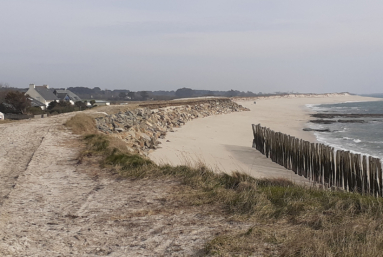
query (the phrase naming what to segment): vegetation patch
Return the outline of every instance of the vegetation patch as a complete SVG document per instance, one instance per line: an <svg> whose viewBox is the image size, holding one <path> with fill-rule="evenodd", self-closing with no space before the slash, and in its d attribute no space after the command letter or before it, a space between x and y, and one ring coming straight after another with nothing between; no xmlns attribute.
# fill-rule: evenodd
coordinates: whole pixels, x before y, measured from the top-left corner
<svg viewBox="0 0 383 257"><path fill-rule="evenodd" d="M76 115L69 119L64 125L70 128L74 133L79 134L85 134L96 133L97 131L94 118L91 117L85 114L76 114Z"/></svg>
<svg viewBox="0 0 383 257"><path fill-rule="evenodd" d="M163 179L172 178L180 181L182 186L174 192L184 205L217 205L229 219L239 222L244 220L254 222L254 226L246 231L224 231L206 243L205 254L213 256L247 256L251 255L270 256L381 256L383 249L383 199L346 192L324 190L314 187L303 187L282 179L257 179L242 173L234 172L230 175L223 173L216 173L201 165L195 167L183 166L157 165L144 157L132 154L127 149L124 143L116 138L101 134L91 134L84 137L84 141L86 146L80 158L96 156L100 157L100 164L117 172L123 177L133 179Z"/></svg>

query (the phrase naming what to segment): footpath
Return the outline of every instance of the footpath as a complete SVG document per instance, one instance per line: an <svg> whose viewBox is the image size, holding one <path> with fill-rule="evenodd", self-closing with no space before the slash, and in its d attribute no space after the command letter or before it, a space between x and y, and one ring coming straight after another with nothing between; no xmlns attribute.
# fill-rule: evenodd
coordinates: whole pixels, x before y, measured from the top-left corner
<svg viewBox="0 0 383 257"><path fill-rule="evenodd" d="M198 256L202 254L205 242L223 231L246 229L248 225L228 221L217 212L206 206L186 206L172 197L172 190L180 185L177 181L143 180L136 181L124 180L100 168L97 162L79 164L76 158L81 147L77 136L73 134L62 124L76 113L71 113L40 119L0 124L0 256Z"/></svg>

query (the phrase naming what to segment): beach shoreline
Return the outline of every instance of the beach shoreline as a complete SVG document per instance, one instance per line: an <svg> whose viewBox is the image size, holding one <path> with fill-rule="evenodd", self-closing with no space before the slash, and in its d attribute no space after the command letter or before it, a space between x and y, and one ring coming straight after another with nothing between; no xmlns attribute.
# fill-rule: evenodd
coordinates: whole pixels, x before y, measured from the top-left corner
<svg viewBox="0 0 383 257"><path fill-rule="evenodd" d="M173 133L168 133L165 139L161 140L161 148L149 154L149 158L159 164L168 163L172 165L195 165L201 162L216 171L231 172L235 170L249 174L255 177L283 177L295 181L306 181L300 177L276 164L251 147L253 138L252 124L260 124L273 130L287 134L311 142L317 142L313 132L303 130L310 118L310 109L305 105L310 104L317 104L338 103L350 101L370 101L383 100L374 98L340 94L321 95L292 97L268 97L244 99L234 99L234 101L250 109L250 111L213 116L193 120L177 130Z"/></svg>

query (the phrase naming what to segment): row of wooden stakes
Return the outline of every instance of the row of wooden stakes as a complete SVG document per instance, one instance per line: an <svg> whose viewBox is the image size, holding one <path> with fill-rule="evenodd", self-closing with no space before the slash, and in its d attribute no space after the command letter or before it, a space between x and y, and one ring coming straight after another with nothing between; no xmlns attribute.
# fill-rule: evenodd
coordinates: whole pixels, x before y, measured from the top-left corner
<svg viewBox="0 0 383 257"><path fill-rule="evenodd" d="M377 196L383 196L382 167L380 159L368 156L353 153L349 151L336 150L332 147L318 143L312 143L278 132L274 132L268 128L252 124L254 134L253 147L275 162L315 183L319 183L327 187L334 187L343 189L347 191L357 192Z"/></svg>

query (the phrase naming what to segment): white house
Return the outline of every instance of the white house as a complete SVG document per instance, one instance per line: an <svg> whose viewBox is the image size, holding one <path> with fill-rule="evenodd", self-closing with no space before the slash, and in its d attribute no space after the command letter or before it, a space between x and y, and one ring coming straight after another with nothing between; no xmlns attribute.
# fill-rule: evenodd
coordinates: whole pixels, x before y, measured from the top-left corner
<svg viewBox="0 0 383 257"><path fill-rule="evenodd" d="M53 101L57 101L59 100L55 94L50 90L48 85L39 86L35 86L35 84L30 84L29 87L28 91L25 94L30 96L31 97L44 104L48 107L49 103Z"/></svg>
<svg viewBox="0 0 383 257"><path fill-rule="evenodd" d="M95 100L95 101L94 105L97 106L109 106L110 104L110 102L102 100Z"/></svg>

